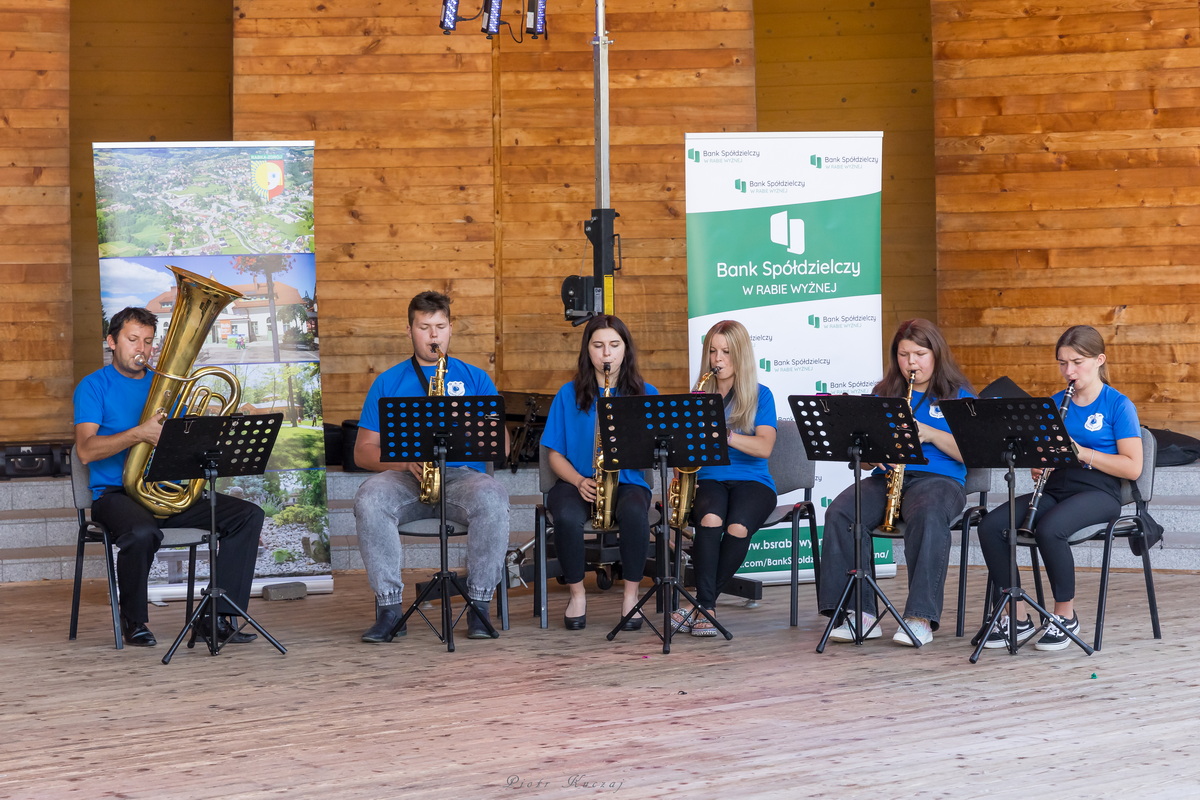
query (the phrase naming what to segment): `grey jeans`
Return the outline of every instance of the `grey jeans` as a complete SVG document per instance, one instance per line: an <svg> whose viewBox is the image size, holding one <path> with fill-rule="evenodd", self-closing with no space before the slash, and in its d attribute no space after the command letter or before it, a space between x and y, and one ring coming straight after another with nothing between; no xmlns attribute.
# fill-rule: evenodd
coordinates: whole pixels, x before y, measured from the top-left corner
<svg viewBox="0 0 1200 800"><path fill-rule="evenodd" d="M390 470L376 474L363 482L356 494L354 504L358 544L378 605L396 605L402 602L403 583L401 574L404 564L399 525L421 519L439 517L438 506L419 502L419 482L412 473ZM507 490L492 476L464 467L446 468L445 486L447 520L469 528L467 536L468 593L473 600L490 600L504 572L504 562L509 536L509 500Z"/></svg>

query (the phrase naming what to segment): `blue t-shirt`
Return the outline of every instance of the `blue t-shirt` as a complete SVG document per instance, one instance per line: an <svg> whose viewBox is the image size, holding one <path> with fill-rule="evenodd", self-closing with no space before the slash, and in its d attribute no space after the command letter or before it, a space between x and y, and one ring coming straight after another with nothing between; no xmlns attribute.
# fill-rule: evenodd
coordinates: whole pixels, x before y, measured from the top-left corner
<svg viewBox="0 0 1200 800"><path fill-rule="evenodd" d="M702 467L697 474L698 479L725 481L753 480L762 483L774 491L776 487L768 467L768 460L750 455L730 447L727 452L731 463L727 465ZM759 383L758 390L757 408L754 420L755 427L766 426L777 428L777 419L775 403L771 391ZM738 431L748 435L753 435L755 431Z"/></svg>
<svg viewBox="0 0 1200 800"><path fill-rule="evenodd" d="M946 454L930 443L921 442L922 451L929 463L925 465L907 465L906 471L933 473L951 478L960 484L965 484L966 469L965 465ZM913 415L917 421L942 431L950 432L950 428L936 402L924 400L925 392L914 391L910 405L914 410ZM961 387L955 399L959 399L973 396L967 389Z"/></svg>
<svg viewBox="0 0 1200 800"><path fill-rule="evenodd" d="M580 474L590 478L594 475L596 417L597 404L594 400L588 412L579 410L573 382L567 382L558 392L552 402L541 437L541 444L563 455ZM640 470L621 470L618 479L620 484L631 484L649 488ZM651 384L645 383L645 395L658 395L658 390ZM612 396L619 396L615 389Z"/></svg>
<svg viewBox="0 0 1200 800"><path fill-rule="evenodd" d="M152 376L146 373L139 379L126 377L110 364L86 376L76 388L73 399L75 424L91 423L99 425L98 435L108 436L120 433L135 427L140 423L142 412L150 391ZM90 463L90 485L94 499L99 497L106 488L123 486L122 473L128 453L127 449L109 457Z"/></svg>
<svg viewBox="0 0 1200 800"><path fill-rule="evenodd" d="M1140 426L1135 406L1130 399L1109 385L1104 385L1096 399L1089 405L1083 406L1073 403L1068 407L1065 417L1065 422L1068 432L1080 447L1091 448L1103 453L1118 454L1117 441L1126 438L1140 438ZM1051 398L1060 406L1065 390L1057 393Z"/></svg>
<svg viewBox="0 0 1200 800"><path fill-rule="evenodd" d="M374 381L365 399L358 427L378 433L380 429L379 418L379 400L384 398L425 396L429 393L413 368L413 361L409 359L394 366L378 376ZM492 380L483 370L452 357L447 357L444 381L447 396L489 396L499 394ZM447 462L447 467L467 467L482 472L487 470L484 462ZM437 366L421 366L427 380L432 380Z"/></svg>

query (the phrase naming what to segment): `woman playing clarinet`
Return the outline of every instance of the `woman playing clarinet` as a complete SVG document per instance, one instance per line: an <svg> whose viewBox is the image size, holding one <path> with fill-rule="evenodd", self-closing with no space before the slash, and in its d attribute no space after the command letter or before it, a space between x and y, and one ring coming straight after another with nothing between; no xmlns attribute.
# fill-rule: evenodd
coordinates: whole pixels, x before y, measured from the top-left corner
<svg viewBox="0 0 1200 800"><path fill-rule="evenodd" d="M549 464L558 480L547 495L547 507L553 519L555 550L571 595L563 618L567 630L581 630L586 626L585 561L583 530L597 500L598 485L595 480L597 400L607 387L612 396L659 394L656 388L644 381L638 367L637 351L627 326L616 316L599 315L592 318L584 329L574 378L559 389L551 406L540 442L549 449ZM630 612L638 601L637 586L643 577L649 549L649 507L652 494L640 470L621 470L617 481L612 516L619 530L619 545L624 586L622 614ZM625 630L640 630L644 617L637 616L624 623Z"/></svg>
<svg viewBox="0 0 1200 800"><path fill-rule="evenodd" d="M714 614L716 597L745 561L752 537L776 506L775 485L766 463L775 443L777 421L773 394L759 382L750 337L745 327L737 321L726 320L716 323L704 337L700 375L713 373L707 387L723 398L728 435L729 466L705 466L699 470L691 517L696 532L691 551L697 602L710 616ZM680 608L672 615L672 628L700 637L714 637L718 632L709 619L693 610Z"/></svg>
<svg viewBox="0 0 1200 800"><path fill-rule="evenodd" d="M904 397L912 389L910 404L928 465L907 465L900 498L900 516L905 522L904 549L909 591L903 617L922 645L929 643L939 625L951 540L950 524L960 516L966 502L963 488L966 472L959 449L938 406L939 400L973 396L971 385L957 364L942 333L931 321L917 318L900 323L891 343L889 361L884 377L872 391L877 396ZM841 492L825 513L819 605L822 614L832 617L845 587L845 577L853 565L854 545L851 530L854 518L854 486ZM861 516L864 557L874 554L870 534L885 518L888 468L885 464L861 480ZM863 595L863 628L870 639L883 635L875 624L877 611L875 594L869 591ZM850 613L830 634L831 642L853 642L855 621ZM899 645L915 645L901 627L892 639Z"/></svg>
<svg viewBox="0 0 1200 800"><path fill-rule="evenodd" d="M1080 627L1073 603L1075 595L1074 560L1067 537L1081 528L1110 520L1120 512L1121 479L1137 480L1143 467L1139 420L1133 402L1109 385L1104 339L1093 327L1081 325L1068 328L1059 338L1054 348L1061 376L1073 385L1073 395L1064 415L1067 431L1077 446L1081 467L1051 470L1038 503L1032 531L1053 592L1055 617L1035 644L1036 650L1060 650L1071 644L1065 629L1078 635ZM993 586L1003 588L1010 583L1010 548L1005 535L1010 514L1007 503L987 513L979 527L980 543ZM1017 603L1016 641L1027 641L1037 630L1023 603ZM985 648L1006 647L1009 620L1005 617L985 642ZM1016 498L1019 522L1027 512L1032 494ZM1065 390L1053 396L1061 406ZM1032 471L1035 481L1041 476L1041 470Z"/></svg>

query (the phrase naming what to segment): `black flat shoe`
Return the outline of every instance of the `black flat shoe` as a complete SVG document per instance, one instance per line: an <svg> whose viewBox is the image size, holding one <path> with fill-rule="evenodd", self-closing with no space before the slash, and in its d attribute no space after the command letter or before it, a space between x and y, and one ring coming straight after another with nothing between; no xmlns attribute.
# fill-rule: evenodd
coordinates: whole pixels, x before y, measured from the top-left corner
<svg viewBox="0 0 1200 800"><path fill-rule="evenodd" d="M239 631L226 616L219 616L217 623L217 639L220 644L241 644L251 642L258 638L256 633L250 633ZM199 638L209 639L211 635L210 617L201 617L197 622L197 633Z"/></svg>
<svg viewBox="0 0 1200 800"><path fill-rule="evenodd" d="M644 618L639 611L639 614L636 616L624 621L621 627L621 630L626 631L638 631L643 627Z"/></svg>
<svg viewBox="0 0 1200 800"><path fill-rule="evenodd" d="M151 647L156 645L157 641L154 635L148 628L145 623L133 623L122 618L122 631L124 642L132 646L145 647Z"/></svg>
<svg viewBox="0 0 1200 800"><path fill-rule="evenodd" d="M586 626L586 614L575 617L564 616L564 627L568 630L574 631L579 630L583 630Z"/></svg>
<svg viewBox="0 0 1200 800"><path fill-rule="evenodd" d="M362 642L375 643L391 642L395 636L401 637L407 635L407 625L403 625L394 635L390 633L400 619L400 615L389 609L383 609L378 612L375 624L361 635Z"/></svg>

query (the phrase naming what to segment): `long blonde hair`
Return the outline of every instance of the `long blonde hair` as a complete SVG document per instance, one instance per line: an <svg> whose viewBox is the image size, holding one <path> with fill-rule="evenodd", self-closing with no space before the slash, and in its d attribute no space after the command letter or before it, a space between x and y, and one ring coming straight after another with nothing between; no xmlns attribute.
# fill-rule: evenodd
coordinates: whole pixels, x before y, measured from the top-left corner
<svg viewBox="0 0 1200 800"><path fill-rule="evenodd" d="M754 357L753 349L747 329L739 322L732 320L722 320L712 326L704 338L698 376L702 376L710 370L709 353L709 341L714 334L724 335L729 347L730 357L735 367L734 388L734 401L728 417L731 428L747 435L754 435L758 401L757 367ZM716 390L715 380L711 385Z"/></svg>

